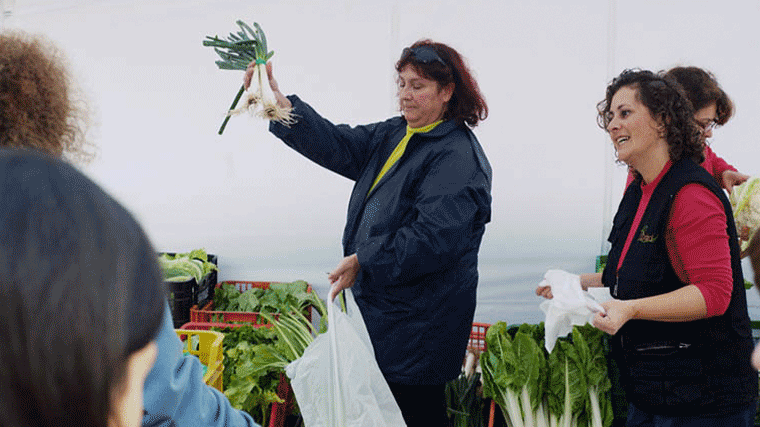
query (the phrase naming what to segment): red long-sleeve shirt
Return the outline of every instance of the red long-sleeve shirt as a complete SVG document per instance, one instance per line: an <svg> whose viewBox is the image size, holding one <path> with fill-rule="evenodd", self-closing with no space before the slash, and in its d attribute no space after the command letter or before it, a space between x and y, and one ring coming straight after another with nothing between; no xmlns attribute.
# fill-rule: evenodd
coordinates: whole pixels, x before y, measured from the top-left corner
<svg viewBox="0 0 760 427"><path fill-rule="evenodd" d="M710 190L699 184L688 184L677 193L672 208L665 235L667 249L671 263L680 280L686 283L695 285L701 292L706 304L708 317L723 314L729 305L733 284L728 235L726 231L726 216L721 202ZM620 268L653 192L659 182L673 164L669 161L655 180L648 184L642 184L642 196L630 231L625 243L618 266Z"/></svg>

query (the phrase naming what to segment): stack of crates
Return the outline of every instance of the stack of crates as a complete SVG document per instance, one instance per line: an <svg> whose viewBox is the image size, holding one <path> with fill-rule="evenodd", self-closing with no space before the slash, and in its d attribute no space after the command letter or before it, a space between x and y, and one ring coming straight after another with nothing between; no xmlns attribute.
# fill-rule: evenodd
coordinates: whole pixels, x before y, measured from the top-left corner
<svg viewBox="0 0 760 427"><path fill-rule="evenodd" d="M214 302L211 300L204 305L200 304L191 308L189 315L191 322L204 322L235 323L240 322L252 324L261 324L266 321L256 312L246 312L218 311L214 310ZM278 282L255 281L225 281L221 283L217 283L215 287L218 288L224 283L234 285L241 293L253 288L268 289L271 283L276 283ZM307 319L311 320L311 307L309 307L306 315ZM311 286L307 284L307 292L312 292ZM273 317L277 318L276 313Z"/></svg>
<svg viewBox="0 0 760 427"><path fill-rule="evenodd" d="M170 281L164 282L167 288L169 304L175 328L179 328L182 325L190 321L190 311L193 306L201 304L206 305L213 297L214 286L217 281L217 272L213 271L202 278L201 282L198 284L195 278L182 282L176 282ZM218 266L218 258L216 255L208 254L208 261ZM166 253L169 255L174 255L174 253Z"/></svg>
<svg viewBox="0 0 760 427"><path fill-rule="evenodd" d="M211 327L223 328L236 327L247 325L255 325L261 327L271 326L256 312L237 312L215 311L213 298L203 305L194 305L190 311L190 322L184 326L191 329L201 328L207 329ZM293 411L295 397L287 377L281 373L277 391L277 395L285 402L273 404L270 414L269 427L283 427L287 418ZM279 282L263 281L247 281L231 280L216 284L214 288L219 288L224 283L234 285L241 293L253 288L269 289L270 284ZM312 307L309 307L306 317L311 320ZM312 292L312 287L307 284L307 292Z"/></svg>

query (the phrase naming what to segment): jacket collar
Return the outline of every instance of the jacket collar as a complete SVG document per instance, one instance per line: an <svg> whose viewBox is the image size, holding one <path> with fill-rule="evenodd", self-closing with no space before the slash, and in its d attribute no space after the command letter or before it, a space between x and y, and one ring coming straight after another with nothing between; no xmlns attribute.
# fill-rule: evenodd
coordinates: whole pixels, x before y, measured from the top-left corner
<svg viewBox="0 0 760 427"><path fill-rule="evenodd" d="M429 132L415 134L417 137L428 138L437 138L445 135L453 131L458 127L453 120L446 120L437 126ZM404 122L407 126L408 125L405 119Z"/></svg>

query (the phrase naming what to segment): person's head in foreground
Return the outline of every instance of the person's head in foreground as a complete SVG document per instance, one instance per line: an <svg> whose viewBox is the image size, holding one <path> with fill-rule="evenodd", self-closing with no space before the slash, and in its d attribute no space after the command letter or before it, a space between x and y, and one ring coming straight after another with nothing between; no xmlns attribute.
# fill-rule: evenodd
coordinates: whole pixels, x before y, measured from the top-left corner
<svg viewBox="0 0 760 427"><path fill-rule="evenodd" d="M85 104L81 99L69 73L64 55L54 44L43 36L30 34L17 30L0 31L0 148L31 148L53 156L64 156L84 163L93 157L93 148L85 138L88 127L88 118Z"/></svg>
<svg viewBox="0 0 760 427"><path fill-rule="evenodd" d="M448 45L427 40L421 40L404 49L396 65L399 103L400 109L411 128L423 127L439 120L453 120L460 125L476 126L479 121L485 119L488 114L488 108L475 80L460 54Z"/></svg>
<svg viewBox="0 0 760 427"><path fill-rule="evenodd" d="M71 166L56 158L28 150L0 150L0 251L0 343L0 364L4 372L0 375L0 425L5 427L74 426L139 427L143 415L142 398L143 382L157 354L154 339L162 320L165 296L154 250L140 227L129 213L95 184Z"/></svg>
<svg viewBox="0 0 760 427"><path fill-rule="evenodd" d="M644 173L655 157L665 155L674 162L684 158L691 158L700 164L704 159L704 139L701 130L694 119L694 109L684 94L680 85L669 77L642 70L625 70L611 82L606 91L606 98L598 104L598 124L609 133L619 161L625 163L633 169L634 173L640 175Z"/></svg>

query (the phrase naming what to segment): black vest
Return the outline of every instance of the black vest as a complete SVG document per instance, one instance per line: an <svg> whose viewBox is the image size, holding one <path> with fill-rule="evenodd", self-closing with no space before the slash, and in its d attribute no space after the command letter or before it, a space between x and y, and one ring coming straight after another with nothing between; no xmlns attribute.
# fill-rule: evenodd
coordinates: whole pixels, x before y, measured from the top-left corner
<svg viewBox="0 0 760 427"><path fill-rule="evenodd" d="M736 230L729 201L714 179L700 166L687 158L674 163L657 186L648 204L620 270L615 271L642 195L639 179L627 188L614 219L609 241L612 245L602 279L615 298L625 300L664 294L688 285L679 280L669 260L665 239L665 233L674 197L683 186L690 183L698 183L708 188L721 200L726 214L733 275L733 289L729 306L723 315L687 322L628 321L613 338L613 354L621 369L627 400L646 412L665 415L717 415L731 413L756 400L758 391L758 377L750 362L753 345Z"/></svg>

